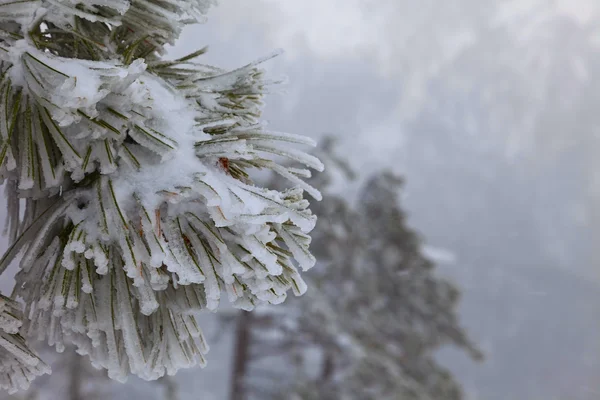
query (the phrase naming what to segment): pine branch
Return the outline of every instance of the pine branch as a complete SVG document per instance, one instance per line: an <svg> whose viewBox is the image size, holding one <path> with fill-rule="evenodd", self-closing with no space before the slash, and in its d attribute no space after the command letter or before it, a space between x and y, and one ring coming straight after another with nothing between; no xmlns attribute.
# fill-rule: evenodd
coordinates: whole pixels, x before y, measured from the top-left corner
<svg viewBox="0 0 600 400"><path fill-rule="evenodd" d="M13 296L24 304L25 314L20 331L23 336L43 340L61 352L70 342L96 366L107 369L110 377L123 382L131 374L154 380L183 368L205 363L207 348L194 316L199 310L216 310L224 293L235 308L250 310L262 303L281 304L289 291L301 296L307 289L296 266L306 270L315 264L308 248L315 221L302 190L319 199L320 193L302 180L310 176L309 170L279 165L273 158L280 155L316 170L323 169L318 159L288 146L315 144L300 136L267 131L260 121L262 98L273 83L258 66L279 53L275 53L230 72L195 62L205 48L173 61L161 60L165 44L172 44L186 24L201 21L214 0L93 0L77 4L64 0L4 1L0 2L0 178L8 182L10 247L0 262L0 273L22 253ZM289 179L293 187L282 192L260 187L252 181L253 169L269 169Z"/></svg>

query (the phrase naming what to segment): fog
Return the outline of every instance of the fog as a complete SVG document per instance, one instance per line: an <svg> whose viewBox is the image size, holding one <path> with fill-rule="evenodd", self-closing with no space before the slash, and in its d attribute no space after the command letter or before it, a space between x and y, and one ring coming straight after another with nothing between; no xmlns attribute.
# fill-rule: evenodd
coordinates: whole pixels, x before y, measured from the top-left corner
<svg viewBox="0 0 600 400"><path fill-rule="evenodd" d="M402 173L407 182L404 198L411 226L420 231L429 245L452 253L452 262L439 264L440 272L453 279L463 293L460 312L467 329L482 346L487 358L483 364L472 364L451 352L442 356L473 395L472 399L543 398L593 399L599 397L600 274L596 255L598 203L597 173L599 68L597 7L594 1L469 1L433 2L342 0L291 2L255 0L245 2L225 1L214 11L206 25L188 29L172 54L180 56L198 46L209 44L207 59L231 67L282 47L286 52L267 66L274 73L289 76L286 93L268 98L266 116L274 128L314 136L333 134L339 137L341 152L363 178L384 167ZM350 196L355 188L343 184L337 190Z"/></svg>

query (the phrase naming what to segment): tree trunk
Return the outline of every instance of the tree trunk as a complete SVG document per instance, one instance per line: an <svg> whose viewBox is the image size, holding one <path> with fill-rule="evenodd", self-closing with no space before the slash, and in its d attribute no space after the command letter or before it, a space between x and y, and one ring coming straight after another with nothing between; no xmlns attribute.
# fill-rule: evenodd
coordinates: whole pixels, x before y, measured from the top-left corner
<svg viewBox="0 0 600 400"><path fill-rule="evenodd" d="M173 377L166 375L160 379L160 383L164 386L165 390L165 400L178 400L178 387Z"/></svg>
<svg viewBox="0 0 600 400"><path fill-rule="evenodd" d="M70 377L69 386L69 400L83 400L82 385L83 376L82 371L83 366L81 362L81 358L73 349L69 357L68 363L69 361L68 369Z"/></svg>
<svg viewBox="0 0 600 400"><path fill-rule="evenodd" d="M331 378L333 374L335 365L334 364L334 359L332 354L328 351L324 349L324 356L320 380L322 384L328 382Z"/></svg>
<svg viewBox="0 0 600 400"><path fill-rule="evenodd" d="M241 311L237 323L235 344L232 375L231 378L231 387L230 400L246 400L245 381L250 353L250 343L252 316L250 312Z"/></svg>

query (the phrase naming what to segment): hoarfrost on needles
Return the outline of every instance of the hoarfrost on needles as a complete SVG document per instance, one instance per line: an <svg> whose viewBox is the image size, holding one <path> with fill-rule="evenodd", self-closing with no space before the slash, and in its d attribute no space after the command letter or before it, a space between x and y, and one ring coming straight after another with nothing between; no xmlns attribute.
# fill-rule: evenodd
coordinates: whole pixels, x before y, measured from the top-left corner
<svg viewBox="0 0 600 400"><path fill-rule="evenodd" d="M0 273L21 253L13 298L0 298L0 384L11 391L26 387L33 377L50 371L28 347L24 338L42 339L61 352L69 342L96 367L107 369L110 377L123 382L130 373L151 380L206 361L207 346L194 316L199 310L217 310L223 291L234 306L248 311L261 303L279 304L291 290L298 296L307 291L296 265L306 270L316 263L308 248L315 221L303 191L320 200L320 193L301 179L311 176L310 170L276 163L277 158L318 170L324 168L318 159L290 146L315 144L305 137L269 131L260 120L262 97L271 83L258 66L278 52L231 72L193 62L205 49L171 62L160 59L165 44L174 42L184 25L202 19L213 0L174 0L165 3L145 0L93 0L78 6L66 0L16 2L0 1L0 176L8 186L10 247L0 262ZM268 169L290 180L292 187L281 192L258 186L251 179L252 170Z"/></svg>

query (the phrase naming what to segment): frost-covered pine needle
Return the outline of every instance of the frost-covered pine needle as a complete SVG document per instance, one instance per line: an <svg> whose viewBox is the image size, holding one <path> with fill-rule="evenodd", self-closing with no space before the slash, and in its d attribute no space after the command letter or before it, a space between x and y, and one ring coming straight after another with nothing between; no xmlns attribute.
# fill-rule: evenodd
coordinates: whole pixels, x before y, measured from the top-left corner
<svg viewBox="0 0 600 400"><path fill-rule="evenodd" d="M28 347L24 339L19 333L22 322L21 306L14 301L10 299L0 295L0 388L7 390L10 393L14 393L20 389L27 389L31 381L36 377L43 374L50 373L50 368L33 352Z"/></svg>
<svg viewBox="0 0 600 400"><path fill-rule="evenodd" d="M20 267L12 300L3 297L0 303L2 388L25 387L32 377L48 369L26 346L23 337L44 340L61 352L70 342L96 366L107 369L110 377L124 382L131 373L148 380L175 373L178 369L204 363L208 349L194 315L200 310L216 310L223 295L236 307L249 311L262 302L276 304L284 301L289 290L300 296L307 289L297 268L310 269L316 261L309 250L310 232L316 223L303 192L319 200L321 194L304 181L311 171L278 163L283 159L317 170L324 168L319 160L294 147L315 144L303 136L269 131L260 120L263 96L274 81L266 79L259 65L278 53L230 72L194 62L206 49L174 61L161 60L165 44L173 43L185 24L200 21L214 0L90 0L76 4L67 0L0 1L0 178L4 179L9 206L7 230L12 244L0 262L0 272L18 258ZM251 179L253 170L268 169L288 179L292 187L281 192L258 186ZM24 317L15 311L24 305Z"/></svg>

